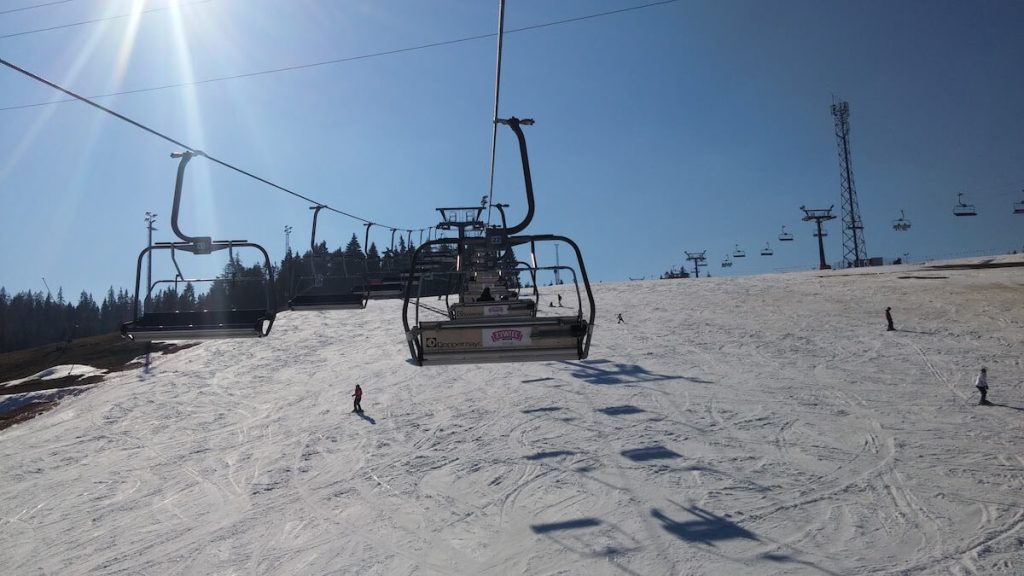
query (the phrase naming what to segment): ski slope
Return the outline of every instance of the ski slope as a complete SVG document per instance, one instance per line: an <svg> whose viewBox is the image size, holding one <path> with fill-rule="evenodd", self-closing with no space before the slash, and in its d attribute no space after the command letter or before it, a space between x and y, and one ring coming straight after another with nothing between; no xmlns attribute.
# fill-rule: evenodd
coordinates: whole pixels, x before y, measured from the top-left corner
<svg viewBox="0 0 1024 576"><path fill-rule="evenodd" d="M877 269L596 285L599 317L588 361L417 368L409 363L397 301L374 301L363 311L281 313L269 339L210 342L153 360L151 369L109 374L103 383L31 421L0 431L0 572L7 574L419 574L659 575L664 574L1024 574L1024 305L1024 268L947 271L894 265ZM994 407L978 407L972 377L987 365ZM349 412L355 383L364 388L363 417ZM892 306L897 332L885 332L884 307ZM542 307L556 296L546 287Z"/></svg>

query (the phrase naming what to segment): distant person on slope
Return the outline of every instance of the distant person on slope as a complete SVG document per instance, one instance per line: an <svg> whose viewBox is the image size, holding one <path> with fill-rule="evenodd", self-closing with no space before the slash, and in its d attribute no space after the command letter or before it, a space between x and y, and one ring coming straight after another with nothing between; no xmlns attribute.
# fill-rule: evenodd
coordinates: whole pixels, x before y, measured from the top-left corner
<svg viewBox="0 0 1024 576"><path fill-rule="evenodd" d="M891 313L891 307L887 307L885 310L885 317L887 322L888 328L887 326L887 331L895 331L893 320Z"/></svg>
<svg viewBox="0 0 1024 576"><path fill-rule="evenodd" d="M987 399L988 384L987 381L987 372L986 368L982 367L978 376L977 376L975 385L978 389L981 395L979 405L992 405Z"/></svg>
<svg viewBox="0 0 1024 576"><path fill-rule="evenodd" d="M363 412L361 405L362 390L359 384L355 385L355 390L353 394L354 402L354 407L353 412L359 413Z"/></svg>
<svg viewBox="0 0 1024 576"><path fill-rule="evenodd" d="M562 301L562 295L560 294L557 295L558 302L558 306L561 307L563 306Z"/></svg>
<svg viewBox="0 0 1024 576"><path fill-rule="evenodd" d="M621 313L618 313L617 316L617 322L618 324L625 323Z"/></svg>

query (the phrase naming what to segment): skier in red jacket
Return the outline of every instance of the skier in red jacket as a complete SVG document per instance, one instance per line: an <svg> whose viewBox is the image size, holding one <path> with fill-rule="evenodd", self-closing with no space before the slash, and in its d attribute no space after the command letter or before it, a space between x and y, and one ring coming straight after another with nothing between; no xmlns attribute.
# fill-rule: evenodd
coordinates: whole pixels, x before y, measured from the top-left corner
<svg viewBox="0 0 1024 576"><path fill-rule="evenodd" d="M361 403L362 391L361 387L358 384L355 386L355 390L352 396L354 397L354 407L353 412L362 413Z"/></svg>

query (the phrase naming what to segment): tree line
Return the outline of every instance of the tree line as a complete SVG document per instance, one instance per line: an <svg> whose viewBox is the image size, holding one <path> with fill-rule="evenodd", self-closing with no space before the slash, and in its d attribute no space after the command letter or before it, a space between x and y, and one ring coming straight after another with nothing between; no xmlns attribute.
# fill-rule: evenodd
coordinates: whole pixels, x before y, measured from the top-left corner
<svg viewBox="0 0 1024 576"><path fill-rule="evenodd" d="M0 286L0 353L118 331L121 324L134 319L135 295L124 289L109 288L99 305L92 295L83 290L76 303L66 300L62 287L56 294L26 291L11 295ZM300 291L314 288L316 274L331 281L346 283L340 289L350 290L365 283L367 275L398 274L409 269L413 248L400 238L396 247L380 251L373 242L365 252L354 233L346 246L332 251L322 242L301 255L289 250L281 262L272 264L274 279L271 289L278 310L286 308L289 298ZM146 311L189 311L231 308L258 308L266 305L267 271L263 262L247 266L235 254L214 281L199 287L188 282L162 283L140 304Z"/></svg>

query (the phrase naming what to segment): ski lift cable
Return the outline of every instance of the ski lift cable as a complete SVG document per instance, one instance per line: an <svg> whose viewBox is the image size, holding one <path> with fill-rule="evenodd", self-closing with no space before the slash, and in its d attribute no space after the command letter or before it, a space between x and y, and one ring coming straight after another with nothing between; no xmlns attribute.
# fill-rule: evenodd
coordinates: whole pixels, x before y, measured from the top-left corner
<svg viewBox="0 0 1024 576"><path fill-rule="evenodd" d="M176 145L198 155L201 155L219 165L249 177L288 194L337 213L365 223L372 223L369 220L333 207L298 193L194 148L160 132L104 106L14 64L0 57L0 64L38 81L115 117L157 137ZM404 230L404 228L394 228Z"/></svg>
<svg viewBox="0 0 1024 576"><path fill-rule="evenodd" d="M490 225L492 211L495 168L497 129L498 125L501 78L502 50L503 45L505 0L499 0L499 12L497 44L496 68L494 110L492 120L492 139L489 180L487 226Z"/></svg>

